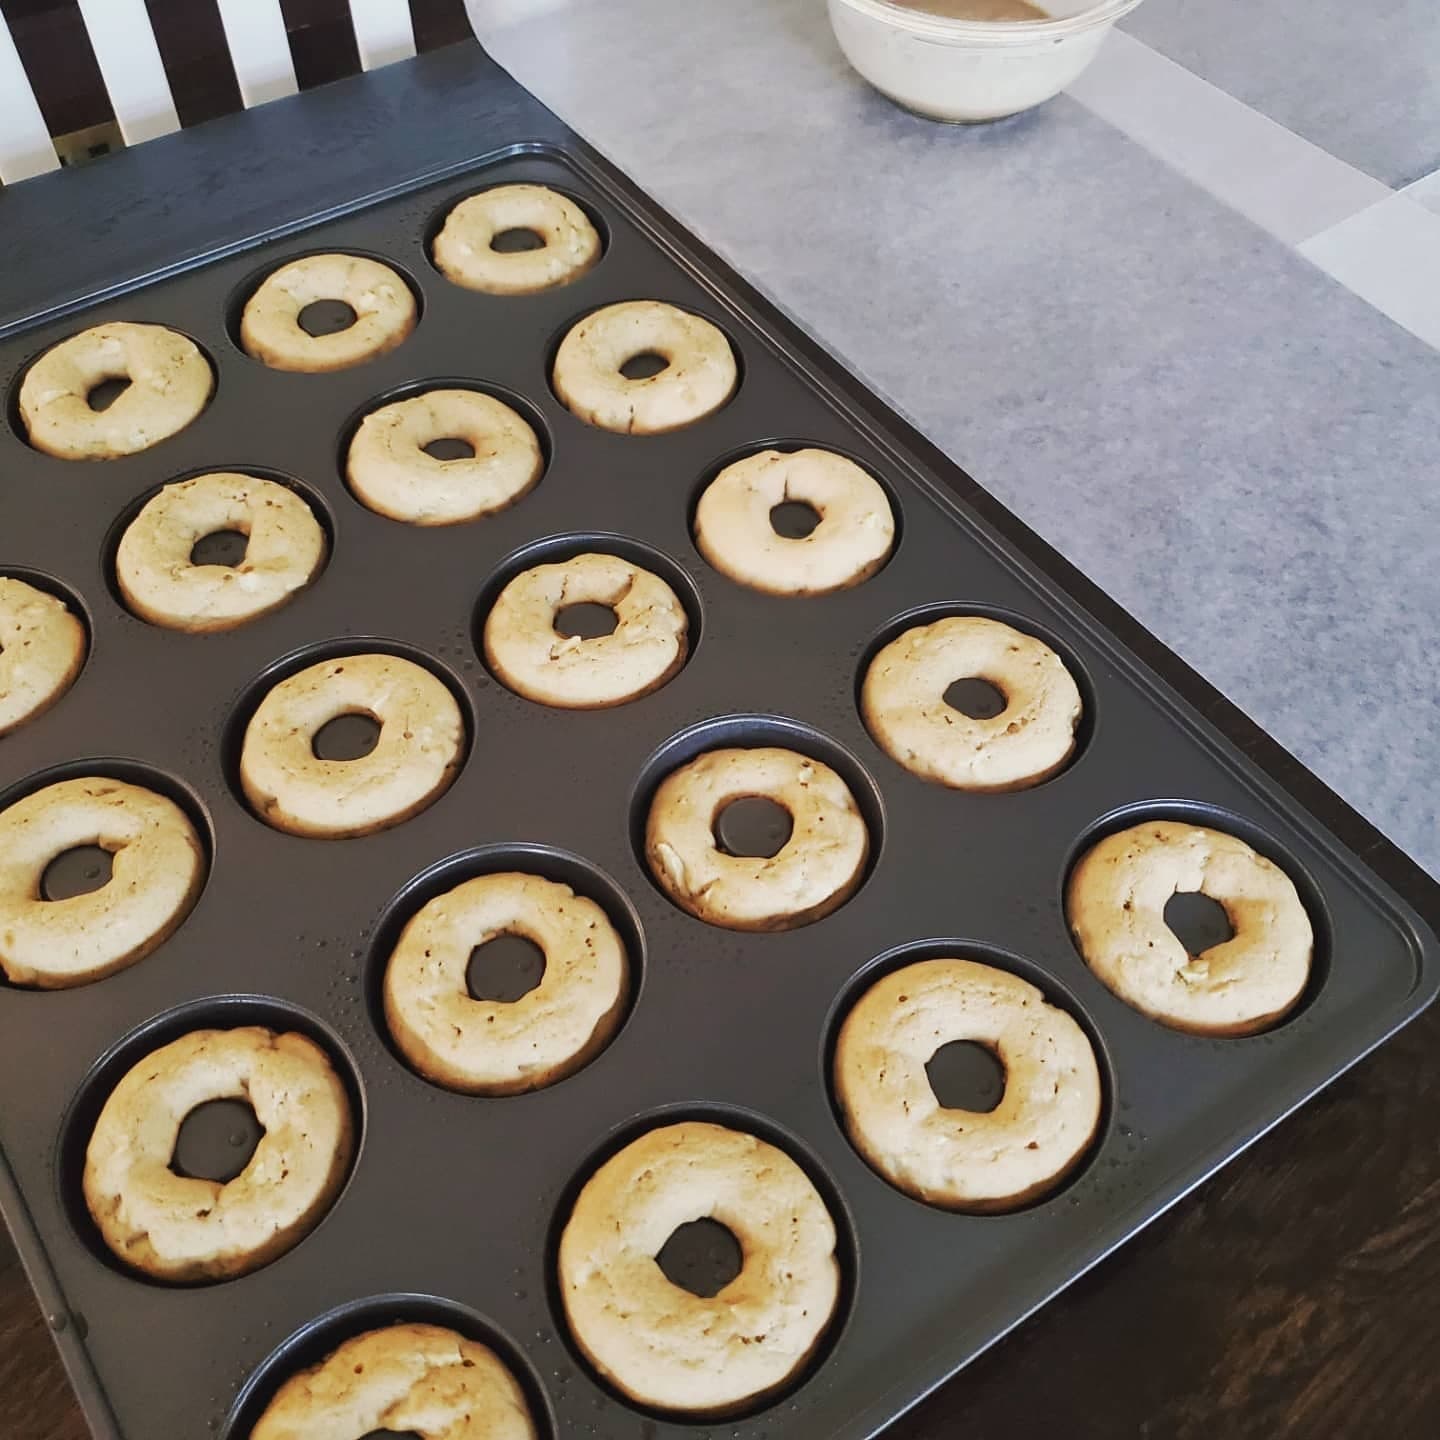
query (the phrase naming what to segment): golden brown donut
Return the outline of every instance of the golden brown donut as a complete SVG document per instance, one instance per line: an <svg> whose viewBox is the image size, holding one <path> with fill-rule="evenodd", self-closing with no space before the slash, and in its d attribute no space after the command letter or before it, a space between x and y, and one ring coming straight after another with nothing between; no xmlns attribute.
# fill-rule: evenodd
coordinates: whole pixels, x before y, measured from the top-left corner
<svg viewBox="0 0 1440 1440"><path fill-rule="evenodd" d="M566 1316L576 1343L599 1373L635 1402L695 1417L718 1417L752 1407L792 1380L815 1352L835 1313L839 1291L835 1225L824 1202L805 1172L782 1150L746 1132L710 1123L684 1122L649 1131L606 1162L585 1184L561 1235L558 1272ZM729 1228L741 1245L745 1262L738 1276L708 1300L671 1283L653 1258L679 1226L707 1217Z"/></svg>
<svg viewBox="0 0 1440 1440"><path fill-rule="evenodd" d="M215 381L210 363L190 338L160 325L111 321L85 330L49 349L27 372L20 390L19 407L29 441L35 448L66 460L109 460L148 449L182 430L200 415L210 400ZM89 397L94 388L109 380L127 380L128 386L103 411L90 408Z"/></svg>
<svg viewBox="0 0 1440 1440"><path fill-rule="evenodd" d="M324 531L306 502L288 487L263 478L231 472L214 472L169 484L148 501L123 533L116 555L116 579L129 609L150 623L192 633L214 632L236 627L280 607L311 582L324 563L328 547ZM243 561L234 566L192 563L191 552L198 540L220 531L236 531L248 537Z"/></svg>
<svg viewBox="0 0 1440 1440"><path fill-rule="evenodd" d="M1014 1209L1051 1191L1075 1167L1093 1141L1101 1113L1101 1089L1098 1066L1090 1043L1077 1023L1023 979L990 966L959 958L916 962L893 972L869 987L844 1020L836 1046L833 1069L835 1092L851 1140L879 1174L913 1197L946 1208L979 1212ZM1005 1090L997 1107L986 1114L942 1107L929 1083L926 1067L938 1049L956 1040L977 1043L994 1052L1005 1068Z"/></svg>
<svg viewBox="0 0 1440 1440"><path fill-rule="evenodd" d="M553 373L554 386L562 402L583 421L600 428L626 434L661 434L696 423L724 405L738 385L738 369L733 351L723 332L708 320L674 306L654 301L633 301L607 306L586 317L570 330L557 351ZM629 379L622 372L623 365L648 353L666 360L666 368L649 378Z"/></svg>
<svg viewBox="0 0 1440 1440"><path fill-rule="evenodd" d="M433 257L440 272L453 282L470 289L498 295L524 295L563 286L587 273L601 257L601 239L581 207L564 195L541 185L518 184L495 187L464 199L450 211L433 245ZM502 252L493 248L493 241L505 231L529 230L544 243L536 250Z"/></svg>
<svg viewBox="0 0 1440 1440"><path fill-rule="evenodd" d="M0 735L4 735L44 712L65 694L83 667L87 651L86 627L62 600L17 578L0 576Z"/></svg>
<svg viewBox="0 0 1440 1440"><path fill-rule="evenodd" d="M415 299L403 278L390 267L365 257L342 254L326 254L304 257L288 263L269 274L243 308L240 339L245 352L271 368L293 372L322 373L346 369L377 358L404 342L418 321ZM355 322L343 330L316 336L302 328L299 317L310 304L324 300L344 302L355 313Z"/></svg>
<svg viewBox="0 0 1440 1440"><path fill-rule="evenodd" d="M902 766L925 779L970 791L1013 791L1038 784L1063 769L1073 753L1082 707L1078 686L1058 655L1039 639L983 616L954 616L908 629L872 659L862 685L861 707L866 725L875 741ZM975 677L991 683L1006 698L1006 708L991 719L975 719L948 705L943 697L953 681Z"/></svg>
<svg viewBox="0 0 1440 1440"><path fill-rule="evenodd" d="M474 390L436 389L385 405L365 416L350 445L347 460L347 477L353 493L366 507L393 520L424 526L457 524L499 512L520 499L537 484L544 470L543 450L533 429L514 409L491 396ZM428 453L424 447L443 439L464 440L475 453L443 461Z"/></svg>
<svg viewBox="0 0 1440 1440"><path fill-rule="evenodd" d="M81 985L113 973L147 956L178 928L197 900L206 875L205 851L192 823L174 802L152 791L104 776L61 781L44 787L0 812L0 966L12 983L50 989ZM111 879L96 890L55 901L42 899L40 886L47 865L66 851L89 844L105 849L112 857Z"/></svg>
<svg viewBox="0 0 1440 1440"><path fill-rule="evenodd" d="M345 1089L324 1051L303 1035L246 1027L192 1032L145 1056L123 1077L103 1107L87 1147L83 1184L87 1206L108 1247L126 1264L153 1277L171 1281L216 1280L247 1273L277 1258L310 1232L333 1203L347 1175L353 1147L353 1120ZM182 1121L197 1106L222 1098L249 1102L264 1133L245 1170L227 1183L180 1175L170 1168Z"/></svg>
<svg viewBox="0 0 1440 1440"><path fill-rule="evenodd" d="M332 839L362 835L393 826L429 807L450 786L464 757L465 729L460 707L447 686L427 669L401 657L382 653L346 656L313 664L280 682L264 697L245 729L239 772L246 797L262 820L289 833ZM354 760L324 760L314 754L313 738L329 721L358 712L380 722L379 739L371 753Z"/></svg>
<svg viewBox="0 0 1440 1440"><path fill-rule="evenodd" d="M424 1324L399 1324L359 1335L343 1343L322 1362L294 1376L280 1388L250 1435L249 1440L358 1440L373 1433L416 1434L423 1440L536 1440L537 1431L523 1393L511 1372L493 1351L448 1329Z"/></svg>
<svg viewBox="0 0 1440 1440"><path fill-rule="evenodd" d="M862 468L841 455L811 447L797 452L764 451L729 465L705 488L697 507L694 530L697 547L712 566L739 583L769 594L792 596L821 595L858 585L882 567L892 551L895 527L889 500L880 484ZM816 527L803 538L782 537L771 524L771 511L788 501L809 505L820 517Z"/></svg>
<svg viewBox="0 0 1440 1440"><path fill-rule="evenodd" d="M1129 1004L1172 1028L1207 1035L1248 1035L1267 1028L1285 1016L1301 998L1309 978L1315 940L1310 919L1290 877L1240 839L1213 829L1173 821L1148 821L1107 837L1090 849L1073 870L1067 888L1067 916L1084 959L1107 986ZM1192 957L1166 923L1163 910L1174 893L1199 891L1224 906L1234 933L1231 939Z"/></svg>
<svg viewBox="0 0 1440 1440"><path fill-rule="evenodd" d="M622 1021L630 990L628 960L622 940L598 904L563 885L535 875L510 872L474 877L426 903L406 926L386 966L383 986L386 1023L398 1047L418 1072L447 1088L470 1094L507 1095L545 1087L579 1070L607 1045ZM545 968L539 985L510 1003L474 1000L467 988L468 963L475 948L503 935L522 935L544 952Z"/></svg>
<svg viewBox="0 0 1440 1440"><path fill-rule="evenodd" d="M484 624L484 646L487 663L507 687L532 701L561 708L588 709L624 704L661 688L683 667L688 651L688 618L674 590L659 576L617 555L591 553L525 570L505 585ZM558 632L555 618L567 605L595 603L612 609L618 623L612 634L584 639Z"/></svg>
<svg viewBox="0 0 1440 1440"><path fill-rule="evenodd" d="M646 860L658 883L678 906L708 923L739 930L785 930L822 918L848 899L862 879L869 848L867 827L844 780L833 769L803 754L776 747L718 749L702 755L670 774L659 786L650 807L646 831ZM732 856L721 850L713 830L720 811L734 800L755 796L767 797L789 812L793 830L785 846L773 857Z"/></svg>

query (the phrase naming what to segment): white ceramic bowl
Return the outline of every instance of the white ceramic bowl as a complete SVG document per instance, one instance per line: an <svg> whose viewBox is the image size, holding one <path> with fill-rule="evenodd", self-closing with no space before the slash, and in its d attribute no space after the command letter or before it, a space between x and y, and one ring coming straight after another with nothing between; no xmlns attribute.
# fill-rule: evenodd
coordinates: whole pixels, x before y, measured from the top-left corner
<svg viewBox="0 0 1440 1440"><path fill-rule="evenodd" d="M998 119L1030 108L1057 94L1087 67L1117 19L1136 7L1141 0L1036 0L1052 16L1051 20L1010 22L951 19L877 0L828 0L830 19L843 52L856 70L887 96L915 112L944 121L970 123Z"/></svg>

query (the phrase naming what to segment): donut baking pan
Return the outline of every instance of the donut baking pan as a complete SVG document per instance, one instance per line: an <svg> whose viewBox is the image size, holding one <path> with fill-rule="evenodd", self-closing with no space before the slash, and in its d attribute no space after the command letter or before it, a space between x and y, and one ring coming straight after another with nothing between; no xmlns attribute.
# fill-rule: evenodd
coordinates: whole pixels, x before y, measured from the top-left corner
<svg viewBox="0 0 1440 1440"><path fill-rule="evenodd" d="M869 1437L1422 1009L1437 990L1436 890L1415 868L850 377L471 45L460 47L143 146L85 171L28 183L0 194L6 261L0 269L0 567L67 595L91 636L86 668L55 708L0 740L0 806L61 775L108 773L170 794L190 814L209 852L206 888L178 932L146 959L103 981L62 992L0 986L0 1198L97 1437L242 1440L279 1381L358 1331L394 1318L448 1323L496 1346L520 1377L547 1436ZM796 1384L762 1409L712 1427L643 1412L598 1380L568 1338L552 1274L560 1225L585 1176L646 1125L681 1117L736 1123L782 1146L806 1169L836 1217L843 1278L837 1323ZM302 1030L333 1057L358 1117L353 1170L328 1216L282 1259L226 1284L162 1286L125 1271L100 1242L78 1189L85 1145L100 1105L132 1061L191 1028L251 1023ZM826 1075L837 1024L876 968L947 953L993 962L1028 978L1077 1019L1096 1049L1106 1099L1089 1158L1052 1197L1010 1214L952 1214L906 1198L865 1165L839 1125ZM409 1070L384 1032L379 970L399 928L422 902L470 874L522 868L573 884L610 911L635 966L629 1012L610 1046L577 1074L534 1094L476 1099L437 1088ZM1253 1039L1203 1039L1163 1028L1122 1003L1087 970L1067 933L1061 894L1074 859L1100 834L1153 815L1198 820L1240 835L1293 877L1316 930L1314 978L1294 1015ZM664 775L703 749L774 742L824 760L847 780L871 831L869 873L838 912L788 933L739 934L691 919L652 883L639 851L647 799ZM469 750L452 788L411 820L369 837L328 842L280 833L253 816L237 787L238 735L266 687L310 659L385 649L427 665L460 699ZM1073 763L1043 785L1010 794L968 794L925 783L896 765L868 736L856 704L865 661L915 616L993 615L1049 642L1077 677L1086 710ZM122 604L112 570L119 529L157 485L208 469L280 477L308 497L332 540L328 566L291 604L227 633L192 636L143 623ZM563 711L528 703L489 674L476 644L486 602L527 554L552 558L603 542L662 573L691 614L693 653L663 689L613 711ZM768 444L842 451L877 476L899 522L891 562L859 587L820 599L779 599L740 587L705 564L690 533L697 491L727 462ZM359 417L379 402L439 381L500 395L534 424L546 454L544 478L503 514L439 530L399 524L361 507L342 481L341 450ZM198 421L153 449L105 464L68 463L28 448L17 425L16 387L36 355L87 325L110 319L155 322L189 334L212 360L218 388ZM601 304L662 299L712 319L732 340L742 377L731 403L687 430L640 438L587 428L554 397L548 367L566 329ZM418 328L381 359L324 376L267 370L237 348L237 312L260 277L291 257L327 249L372 255L401 271L420 301ZM575 284L530 297L492 297L456 288L433 268L426 247L448 207L479 188L521 179L558 187L587 209L605 240L604 258Z"/></svg>

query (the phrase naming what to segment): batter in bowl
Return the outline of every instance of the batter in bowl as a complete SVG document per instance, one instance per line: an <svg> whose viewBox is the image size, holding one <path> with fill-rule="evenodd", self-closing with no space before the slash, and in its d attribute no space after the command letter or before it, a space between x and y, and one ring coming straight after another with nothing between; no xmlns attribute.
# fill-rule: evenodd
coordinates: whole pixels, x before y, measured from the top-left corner
<svg viewBox="0 0 1440 1440"><path fill-rule="evenodd" d="M1052 18L1045 10L1025 0L890 0L902 8L922 11L947 18L993 22L1044 21Z"/></svg>

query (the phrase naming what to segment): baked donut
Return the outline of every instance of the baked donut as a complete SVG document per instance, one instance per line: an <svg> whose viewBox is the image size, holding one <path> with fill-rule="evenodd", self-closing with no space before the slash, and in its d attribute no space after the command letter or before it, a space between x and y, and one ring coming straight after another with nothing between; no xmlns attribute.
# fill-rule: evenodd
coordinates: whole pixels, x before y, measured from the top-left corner
<svg viewBox="0 0 1440 1440"><path fill-rule="evenodd" d="M580 419L601 429L628 434L659 434L683 428L708 416L727 402L738 384L738 368L729 342L719 328L702 317L658 301L630 301L603 307L576 324L563 339L554 361L553 382L558 397ZM666 361L665 368L648 378L628 379L622 372L623 365L649 354Z"/></svg>
<svg viewBox="0 0 1440 1440"><path fill-rule="evenodd" d="M807 756L783 748L721 749L705 753L671 773L657 788L647 819L645 856L656 881L678 906L707 923L738 930L769 931L791 929L821 918L837 908L859 887L869 849L868 833L849 788L833 769ZM713 830L721 812L731 801L758 796L770 799L790 814L793 832L784 847L770 858L728 855L721 849Z"/></svg>
<svg viewBox="0 0 1440 1440"><path fill-rule="evenodd" d="M713 1123L685 1122L650 1130L602 1165L583 1187L561 1235L557 1266L566 1318L579 1349L603 1377L635 1403L696 1417L718 1417L752 1408L795 1379L814 1353L835 1314L839 1290L835 1224L821 1196L801 1167L782 1150L752 1135ZM707 1217L728 1228L739 1242L745 1259L740 1273L712 1298L702 1298L670 1282L654 1259L677 1227Z"/></svg>
<svg viewBox="0 0 1440 1440"><path fill-rule="evenodd" d="M465 729L459 705L447 686L423 666L389 653L349 655L313 664L281 681L264 697L245 729L240 760L240 776L245 795L258 815L270 825L293 834L332 839L362 835L393 826L424 810L449 788L464 757ZM354 760L324 760L313 752L314 737L330 721L347 714L369 715L381 726L378 741L370 754Z"/></svg>
<svg viewBox="0 0 1440 1440"><path fill-rule="evenodd" d="M50 989L81 985L116 972L148 955L177 929L197 900L206 873L205 851L193 825L175 802L149 790L104 776L59 781L34 792L0 812L0 967L12 983ZM57 901L42 899L41 882L48 864L67 851L89 844L105 849L112 857L111 879L98 889Z"/></svg>
<svg viewBox="0 0 1440 1440"><path fill-rule="evenodd" d="M520 184L495 187L464 199L449 212L433 246L433 261L444 276L464 288L499 295L525 295L566 285L587 272L601 258L601 238L581 207L564 195L541 185ZM540 248L505 253L492 247L497 237L511 230L528 230L542 241Z"/></svg>
<svg viewBox="0 0 1440 1440"><path fill-rule="evenodd" d="M833 452L813 448L790 452L768 450L728 465L704 490L696 510L694 530L697 547L711 566L741 584L770 594L793 596L820 595L858 585L883 566L893 547L895 527L889 500L880 484L857 464ZM807 505L819 515L819 524L804 538L779 535L770 521L773 509L790 501Z"/></svg>
<svg viewBox="0 0 1440 1440"><path fill-rule="evenodd" d="M252 1271L284 1254L314 1228L335 1199L347 1175L353 1148L353 1123L345 1088L325 1052L305 1036L257 1027L193 1031L147 1055L129 1070L106 1101L87 1146L83 1183L85 1202L108 1248L127 1265L157 1279L175 1282L225 1279ZM244 1171L227 1183L180 1175L170 1168L182 1121L196 1106L223 1099L248 1101L264 1133Z"/></svg>
<svg viewBox="0 0 1440 1440"><path fill-rule="evenodd" d="M398 1324L356 1336L335 1349L323 1362L292 1377L278 1391L249 1435L249 1440L359 1440L374 1435L415 1435L424 1440L536 1440L537 1432L522 1390L509 1370L491 1349L447 1329L427 1324Z"/></svg>
<svg viewBox="0 0 1440 1440"><path fill-rule="evenodd" d="M528 699L559 708L588 709L624 704L659 689L684 666L688 648L686 611L670 586L656 575L614 554L589 553L526 570L505 585L484 624L484 651L488 665L507 687ZM584 603L610 607L618 621L613 633L585 639L558 631L556 618L565 607Z"/></svg>
<svg viewBox="0 0 1440 1440"><path fill-rule="evenodd" d="M1309 979L1314 941L1311 921L1291 879L1278 867L1233 835L1181 822L1148 821L1106 837L1087 852L1071 872L1066 895L1068 919L1084 960L1103 982L1123 1001L1171 1028L1203 1035L1242 1036L1264 1030L1285 1016L1301 998ZM1223 906L1234 932L1232 938L1193 957L1165 922L1164 909L1173 894L1199 891Z"/></svg>
<svg viewBox="0 0 1440 1440"><path fill-rule="evenodd" d="M1096 1058L1087 1037L1071 1016L1047 1003L1038 988L1008 972L965 959L936 959L910 964L873 984L849 1012L840 1030L833 1062L834 1089L850 1139L870 1165L893 1185L919 1200L949 1209L981 1212L1013 1209L1051 1192L1081 1159L1093 1141L1101 1114L1101 1085ZM954 1041L970 1041L991 1050L1005 1066L1005 1090L997 1107L988 1113L943 1107L929 1084L926 1067L938 1049Z"/></svg>
<svg viewBox="0 0 1440 1440"><path fill-rule="evenodd" d="M400 345L415 328L418 314L414 296L402 277L389 266L365 257L342 254L319 254L293 260L269 274L246 303L241 317L241 344L246 353L271 368L291 372L324 373L348 368L373 360ZM330 334L312 335L299 322L304 309L320 301L343 302L355 315L354 323Z"/></svg>
<svg viewBox="0 0 1440 1440"><path fill-rule="evenodd" d="M908 629L873 658L862 681L861 708L868 731L886 753L917 776L958 789L981 792L1012 791L1035 785L1061 771L1073 753L1082 704L1077 684L1057 654L1043 642L996 620L980 616L954 616ZM999 690L1007 702L1004 710L992 718L975 719L945 703L945 692L954 681L981 678Z"/></svg>
<svg viewBox="0 0 1440 1440"><path fill-rule="evenodd" d="M88 651L85 625L60 599L17 578L0 576L0 735L4 735L44 712L65 694L82 669Z"/></svg>
<svg viewBox="0 0 1440 1440"><path fill-rule="evenodd" d="M608 1044L623 1018L629 994L628 961L622 940L600 906L559 883L525 873L498 873L473 878L428 902L407 924L386 966L383 988L386 1023L399 1049L421 1075L447 1088L469 1094L509 1095L545 1087L579 1070ZM543 950L546 969L537 987L511 1003L474 1000L467 989L467 967L474 949L504 935L521 935Z"/></svg>
<svg viewBox="0 0 1440 1440"><path fill-rule="evenodd" d="M27 371L19 395L19 410L31 446L61 459L107 460L146 450L184 429L203 412L215 387L210 362L189 337L159 325L110 321L78 333L45 352ZM100 411L91 408L88 397L101 384L118 379L128 386Z"/></svg>
<svg viewBox="0 0 1440 1440"><path fill-rule="evenodd" d="M438 388L382 407L365 416L349 446L346 475L352 492L368 508L391 519L426 527L461 523L501 511L528 493L542 477L545 457L532 427L513 408L480 391ZM462 440L475 452L469 457L441 460L426 452L426 446L445 439Z"/></svg>
<svg viewBox="0 0 1440 1440"><path fill-rule="evenodd" d="M231 629L283 605L311 582L326 560L326 535L306 502L284 484L234 472L215 472L169 484L146 503L124 532L116 552L116 579L128 607L151 624L196 633ZM192 563L191 553L198 540L221 531L236 531L248 537L243 561L233 566Z"/></svg>

